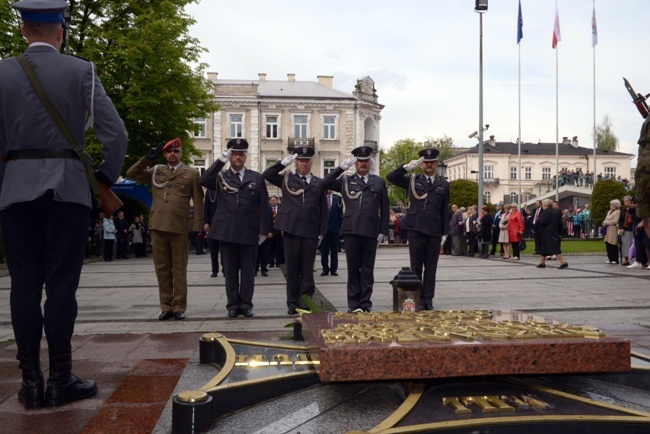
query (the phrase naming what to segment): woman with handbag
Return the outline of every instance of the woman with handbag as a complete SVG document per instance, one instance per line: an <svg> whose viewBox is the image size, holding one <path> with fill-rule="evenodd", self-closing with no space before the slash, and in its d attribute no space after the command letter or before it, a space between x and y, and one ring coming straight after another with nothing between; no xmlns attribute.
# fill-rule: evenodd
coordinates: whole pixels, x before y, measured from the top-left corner
<svg viewBox="0 0 650 434"><path fill-rule="evenodd" d="M519 243L523 237L524 225L522 215L518 209L518 204L512 203L510 206L509 222L508 227L508 236L510 243L512 247L512 255L513 259L518 260L520 259Z"/></svg>
<svg viewBox="0 0 650 434"><path fill-rule="evenodd" d="M618 264L618 224L621 212L620 210L621 202L617 199L613 199L610 203L610 210L602 223L602 227L604 228L604 235L603 239L605 243L608 259L605 263L612 264Z"/></svg>

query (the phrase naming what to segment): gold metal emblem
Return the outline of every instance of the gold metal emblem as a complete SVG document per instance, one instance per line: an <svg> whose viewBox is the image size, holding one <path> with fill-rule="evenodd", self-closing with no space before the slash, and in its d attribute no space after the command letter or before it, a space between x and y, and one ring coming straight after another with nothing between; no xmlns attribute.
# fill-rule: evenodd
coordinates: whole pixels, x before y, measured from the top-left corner
<svg viewBox="0 0 650 434"><path fill-rule="evenodd" d="M185 403L196 403L205 401L208 397L208 394L206 392L199 390L189 390L181 392L177 395L178 400Z"/></svg>

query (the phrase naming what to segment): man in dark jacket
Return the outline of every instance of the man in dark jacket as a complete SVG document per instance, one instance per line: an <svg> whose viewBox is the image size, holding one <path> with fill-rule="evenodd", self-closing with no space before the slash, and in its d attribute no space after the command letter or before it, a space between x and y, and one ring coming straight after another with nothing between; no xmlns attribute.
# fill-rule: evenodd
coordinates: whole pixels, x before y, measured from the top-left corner
<svg viewBox="0 0 650 434"><path fill-rule="evenodd" d="M322 270L321 277L330 274L337 277L339 241L342 217L342 199L340 195L333 194L332 190L328 189L327 193L328 215L328 222L326 234L321 243L320 248Z"/></svg>

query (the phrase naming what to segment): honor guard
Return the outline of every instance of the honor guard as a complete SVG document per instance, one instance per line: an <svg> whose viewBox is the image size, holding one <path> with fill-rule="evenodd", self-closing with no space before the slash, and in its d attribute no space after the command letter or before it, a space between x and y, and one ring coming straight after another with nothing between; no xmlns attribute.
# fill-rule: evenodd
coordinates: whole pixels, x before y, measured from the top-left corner
<svg viewBox="0 0 650 434"><path fill-rule="evenodd" d="M310 147L297 147L294 152L264 171L263 176L270 183L282 189L282 202L279 208L275 229L282 231L286 269L288 314L295 315L297 308L308 309L302 295L313 297L315 290L313 271L317 248L325 233L327 225L327 213L326 190L321 179L311 174L312 160L314 149ZM281 172L295 160L296 171Z"/></svg>
<svg viewBox="0 0 650 434"><path fill-rule="evenodd" d="M409 194L409 205L406 215L405 226L408 231L408 239L411 269L423 282L420 292L420 310L433 310L433 303L437 265L440 252L440 247L445 241L449 233L450 214L449 209L449 185L446 180L436 175L439 150L432 148L427 148L419 152L420 159L411 162L388 173L386 178L391 183L407 190ZM408 174L418 167L422 167L423 174Z"/></svg>
<svg viewBox="0 0 650 434"><path fill-rule="evenodd" d="M77 314L76 294L86 249L91 203L88 173L109 188L119 176L127 146L127 134L124 124L106 93L92 63L60 52L63 42L63 12L69 6L65 0L26 0L13 3L12 7L20 12L22 20L21 31L29 46L22 56L0 59L0 156L0 177L2 181L0 200L4 249L11 276L11 317L23 381L17 397L26 409L57 406L96 395L98 389L95 381L84 381L72 374L71 339ZM90 114L95 137L102 143L101 154L103 159L95 174L87 171L74 148L83 150L85 146L86 120ZM40 363L40 349L43 330L47 341L49 357L49 376L46 389ZM47 300L41 307L44 286Z"/></svg>
<svg viewBox="0 0 650 434"><path fill-rule="evenodd" d="M327 188L341 193L343 204L343 213L340 232L344 239L345 251L348 270L347 296L349 312L370 312L372 307L371 297L373 291L375 258L378 245L388 233L389 219L389 202L385 181L378 176L370 173L372 148L365 146L360 146L351 151L354 158L346 160L336 169L329 173L323 180ZM342 174L354 165L355 169L354 175L344 175Z"/></svg>
<svg viewBox="0 0 650 434"><path fill-rule="evenodd" d="M216 210L207 236L219 241L226 289L228 317L235 318L241 314L248 318L253 316L254 275L258 245L266 241L269 229L268 224L270 218L267 187L261 174L245 167L247 156L248 142L242 138L228 140L227 148L201 177L202 186L216 191ZM230 168L222 170L229 161Z"/></svg>
<svg viewBox="0 0 650 434"><path fill-rule="evenodd" d="M153 202L150 210L149 223L153 253L154 265L158 282L161 312L159 320L163 321L173 317L177 320L184 320L187 306L187 271L190 224L190 204L194 206L192 230L198 232L202 231L203 206L204 194L200 183L198 170L181 163L182 149L181 139L176 138L166 143L162 148L152 148L148 154L127 170L127 177L133 180L152 185ZM162 149L167 164L152 165Z"/></svg>

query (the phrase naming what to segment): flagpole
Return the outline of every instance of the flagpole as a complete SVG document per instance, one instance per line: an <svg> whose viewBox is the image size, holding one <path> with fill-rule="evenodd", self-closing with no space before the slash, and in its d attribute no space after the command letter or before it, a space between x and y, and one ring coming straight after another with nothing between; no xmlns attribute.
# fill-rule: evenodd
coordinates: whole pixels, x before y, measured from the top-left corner
<svg viewBox="0 0 650 434"><path fill-rule="evenodd" d="M560 182L559 177L559 107L558 84L559 80L558 67L558 54L559 48L557 47L555 48L556 56L556 151L556 193L555 200L559 202L559 186Z"/></svg>
<svg viewBox="0 0 650 434"><path fill-rule="evenodd" d="M595 0L593 0L593 7L592 30L592 38L593 60L593 175L597 176L596 161L597 138L596 131L596 64L596 52L597 36L595 10Z"/></svg>
<svg viewBox="0 0 650 434"><path fill-rule="evenodd" d="M518 127L518 165L517 176L519 181L518 184L519 193L518 198L519 205L521 206L522 202L522 191L521 168L521 46L522 45L518 44L519 57L518 64Z"/></svg>

